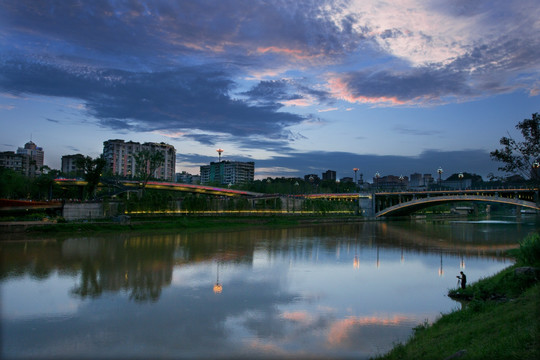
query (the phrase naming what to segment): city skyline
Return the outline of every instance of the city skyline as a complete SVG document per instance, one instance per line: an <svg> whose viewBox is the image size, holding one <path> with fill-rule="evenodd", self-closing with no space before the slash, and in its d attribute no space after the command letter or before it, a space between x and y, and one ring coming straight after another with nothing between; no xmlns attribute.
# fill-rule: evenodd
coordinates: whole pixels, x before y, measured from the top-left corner
<svg viewBox="0 0 540 360"><path fill-rule="evenodd" d="M45 150L45 165L59 169L61 156L78 153L95 157L103 152L103 142L109 139L171 143L177 150L176 172L198 173L200 167L218 159L217 148L223 148L223 160L255 162L255 177L294 177L334 170L339 178L354 176L353 167L368 181L377 172L384 175L436 174L437 168L444 168L444 177L461 172L475 173L485 177L500 165L490 159L489 152L499 148L499 139L509 134L519 139L515 124L540 110L540 10L535 1L507 1L451 2L408 0L390 3L380 1L216 2L136 1L124 2L7 1L0 3L0 116L3 130L0 136L0 151L13 151L30 140Z"/></svg>

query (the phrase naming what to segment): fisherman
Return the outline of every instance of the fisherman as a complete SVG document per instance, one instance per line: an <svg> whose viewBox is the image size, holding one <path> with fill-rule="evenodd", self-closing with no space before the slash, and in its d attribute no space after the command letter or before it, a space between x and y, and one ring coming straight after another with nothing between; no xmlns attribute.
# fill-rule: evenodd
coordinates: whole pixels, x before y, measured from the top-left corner
<svg viewBox="0 0 540 360"><path fill-rule="evenodd" d="M464 289L465 289L466 285L466 276L463 272L462 270L461 273L460 271L461 276L455 276L459 279L460 279L461 284L461 288Z"/></svg>

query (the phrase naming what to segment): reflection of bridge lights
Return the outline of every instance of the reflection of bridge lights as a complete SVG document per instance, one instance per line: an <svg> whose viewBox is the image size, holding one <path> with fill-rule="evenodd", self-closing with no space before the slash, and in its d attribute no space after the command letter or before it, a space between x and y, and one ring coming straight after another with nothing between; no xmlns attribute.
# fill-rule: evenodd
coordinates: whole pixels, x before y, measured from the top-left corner
<svg viewBox="0 0 540 360"><path fill-rule="evenodd" d="M353 261L353 265L354 269L359 269L359 265L360 265L358 256L356 254Z"/></svg>
<svg viewBox="0 0 540 360"><path fill-rule="evenodd" d="M442 252L441 251L440 258L440 266L438 272L439 277L443 276L444 273L443 266Z"/></svg>
<svg viewBox="0 0 540 360"><path fill-rule="evenodd" d="M460 269L465 269L465 263L463 257L461 257L460 265Z"/></svg>

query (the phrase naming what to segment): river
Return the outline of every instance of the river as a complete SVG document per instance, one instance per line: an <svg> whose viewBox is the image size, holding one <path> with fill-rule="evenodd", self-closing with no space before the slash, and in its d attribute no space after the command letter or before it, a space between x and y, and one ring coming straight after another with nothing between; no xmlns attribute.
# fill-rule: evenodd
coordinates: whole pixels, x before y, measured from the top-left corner
<svg viewBox="0 0 540 360"><path fill-rule="evenodd" d="M224 231L96 235L44 236L1 242L1 358L118 358L207 359L232 358L263 359L298 358L361 359L387 352L395 343L407 341L416 325L434 321L442 314L462 306L446 296L448 289L456 287L458 273L464 270L470 283L495 273L513 263L503 252L518 246L518 241L537 228L534 219L509 219L502 221L373 222Z"/></svg>

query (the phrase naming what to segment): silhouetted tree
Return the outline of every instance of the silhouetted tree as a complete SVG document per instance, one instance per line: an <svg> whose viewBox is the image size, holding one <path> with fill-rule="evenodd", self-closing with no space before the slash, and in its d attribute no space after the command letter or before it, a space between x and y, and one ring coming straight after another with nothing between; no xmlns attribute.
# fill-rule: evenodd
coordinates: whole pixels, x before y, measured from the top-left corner
<svg viewBox="0 0 540 360"><path fill-rule="evenodd" d="M93 159L88 156L84 158L77 159L77 165L84 173L84 178L87 183L87 196L94 196L96 188L99 183L103 170L106 164L106 160L101 156L95 159Z"/></svg>
<svg viewBox="0 0 540 360"><path fill-rule="evenodd" d="M142 189L144 190L149 180L154 174L157 169L164 164L165 158L164 154L160 151L154 149L150 150L149 149L145 149L133 155L135 159L136 165L136 174L142 181Z"/></svg>
<svg viewBox="0 0 540 360"><path fill-rule="evenodd" d="M534 112L531 119L525 119L516 125L516 129L519 129L525 141L518 142L509 135L501 138L499 143L504 147L489 153L492 159L505 164L497 169L513 175L518 175L538 181L538 168L534 169L532 168L537 165L540 160L540 115Z"/></svg>

